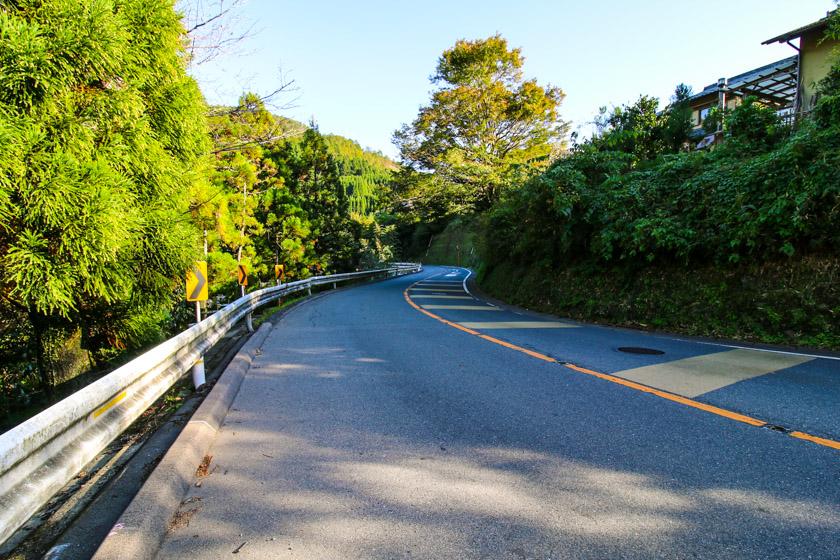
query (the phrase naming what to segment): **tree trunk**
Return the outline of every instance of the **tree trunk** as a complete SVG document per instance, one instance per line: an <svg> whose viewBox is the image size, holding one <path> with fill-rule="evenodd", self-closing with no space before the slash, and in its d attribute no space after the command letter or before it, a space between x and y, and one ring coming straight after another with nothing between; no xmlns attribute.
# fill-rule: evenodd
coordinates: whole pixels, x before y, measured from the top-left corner
<svg viewBox="0 0 840 560"><path fill-rule="evenodd" d="M54 387L52 371L48 362L47 355L48 352L45 337L48 326L48 318L33 308L29 310L28 314L33 330L34 351L36 359L36 365L41 386L47 394L51 394Z"/></svg>

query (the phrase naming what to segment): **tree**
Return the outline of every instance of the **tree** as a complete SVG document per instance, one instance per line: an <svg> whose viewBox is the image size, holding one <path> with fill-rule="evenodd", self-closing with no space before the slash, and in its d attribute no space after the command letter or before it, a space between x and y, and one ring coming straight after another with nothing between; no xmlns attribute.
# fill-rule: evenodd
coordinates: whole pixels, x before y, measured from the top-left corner
<svg viewBox="0 0 840 560"><path fill-rule="evenodd" d="M594 121L598 132L592 141L591 145L602 151L613 151L631 155L634 163L654 159L662 154L679 152L687 140L691 127L691 109L688 101L691 96L691 88L683 84L678 84L668 106L660 112L658 98L642 94L635 103L613 108L611 112L604 106Z"/></svg>
<svg viewBox="0 0 840 560"><path fill-rule="evenodd" d="M254 93L243 93L236 107L212 107L209 113L213 143L213 153L217 155L258 146L270 146L284 139L302 135L306 128L301 123L272 114L267 108L267 104L272 102L278 96L294 90L294 81L283 81L279 88L266 95L260 96ZM291 104L280 106L280 110L290 108Z"/></svg>
<svg viewBox="0 0 840 560"><path fill-rule="evenodd" d="M290 130L298 128L271 114L257 95L248 92L241 96L236 107L213 107L209 116L210 132L214 147L214 166L210 173L210 184L201 186L193 192L191 209L194 220L204 231L212 281L211 290L232 288L237 264L242 263L253 273L265 272L265 261L258 256L254 243L265 231L265 222L257 216L261 199L265 193L283 186L275 165L266 155L266 146L252 139L272 136L279 130Z"/></svg>
<svg viewBox="0 0 840 560"><path fill-rule="evenodd" d="M657 98L642 95L635 103L614 108L611 113L606 112L606 108L602 108L598 121L600 132L593 143L601 149L632 154L637 161L652 159L664 150L664 145L661 132L665 117L659 113L659 102Z"/></svg>
<svg viewBox="0 0 840 560"><path fill-rule="evenodd" d="M355 264L353 227L350 223L348 201L340 180L338 167L317 127L312 123L299 140L285 141L278 145L271 156L291 193L295 197L308 220L311 231L310 248L308 254L308 265L318 271L353 269Z"/></svg>
<svg viewBox="0 0 840 560"><path fill-rule="evenodd" d="M55 350L69 333L80 331L89 349L142 343L156 334L170 306L172 293L198 248L194 226L183 218L190 186L201 181L198 171L208 148L203 100L195 82L186 75L180 19L167 0L52 0L48 1L5 3L0 11L0 257L0 313L25 320L43 386L51 386Z"/></svg>
<svg viewBox="0 0 840 560"><path fill-rule="evenodd" d="M496 36L472 41L461 40L441 55L431 81L440 88L432 94L430 105L422 108L414 121L395 132L394 141L400 152L401 163L414 173L435 184L432 197L442 197L454 202L444 205L456 212L486 209L498 199L514 173L543 168L568 127L559 117L558 109L565 93L553 86L542 87L534 80L524 80L523 72L524 59L519 49L509 49L506 39ZM416 185L418 177L409 180Z"/></svg>
<svg viewBox="0 0 840 560"><path fill-rule="evenodd" d="M665 120L662 126L662 135L666 150L673 152L681 150L688 139L693 126L692 121L693 110L688 102L692 95L692 88L686 84L680 83L676 87L666 111Z"/></svg>

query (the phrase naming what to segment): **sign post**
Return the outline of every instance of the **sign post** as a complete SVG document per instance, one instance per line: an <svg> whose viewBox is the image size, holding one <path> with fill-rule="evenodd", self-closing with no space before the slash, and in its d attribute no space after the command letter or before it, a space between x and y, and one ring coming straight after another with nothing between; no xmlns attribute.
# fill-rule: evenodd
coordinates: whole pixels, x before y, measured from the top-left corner
<svg viewBox="0 0 840 560"><path fill-rule="evenodd" d="M201 313L201 302L208 299L207 265L206 261L197 261L192 269L187 272L186 279L186 289L187 301L191 301L195 302L196 325L202 321ZM192 367L192 377L195 388L197 389L205 383L205 369L203 356L200 356Z"/></svg>
<svg viewBox="0 0 840 560"><path fill-rule="evenodd" d="M237 269L238 282L240 286L241 290L241 295L243 298L246 294L246 287L248 284L248 275L246 266L242 264L238 264ZM246 324L249 332L254 332L252 321L252 314L248 313L246 317Z"/></svg>

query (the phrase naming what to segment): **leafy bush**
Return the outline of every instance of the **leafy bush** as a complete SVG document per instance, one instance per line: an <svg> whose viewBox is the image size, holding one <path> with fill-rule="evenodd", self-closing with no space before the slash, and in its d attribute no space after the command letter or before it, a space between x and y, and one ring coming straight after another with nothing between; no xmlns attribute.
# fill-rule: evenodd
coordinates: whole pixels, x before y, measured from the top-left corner
<svg viewBox="0 0 840 560"><path fill-rule="evenodd" d="M747 102L730 114L726 125L730 133L725 143L714 151L668 154L630 168L627 152L596 150L585 144L497 206L491 216L488 260L509 259L521 262L549 262L556 264L583 260L638 266L639 262L723 263L791 256L798 252L836 251L840 245L837 223L840 218L840 178L836 172L840 161L840 126L823 127L809 121L787 138L774 111Z"/></svg>
<svg viewBox="0 0 840 560"><path fill-rule="evenodd" d="M779 116L774 109L760 104L755 97L746 97L742 103L731 112L727 119L728 133L731 139L741 142L740 146L745 149L751 148L759 150L774 146L786 133Z"/></svg>

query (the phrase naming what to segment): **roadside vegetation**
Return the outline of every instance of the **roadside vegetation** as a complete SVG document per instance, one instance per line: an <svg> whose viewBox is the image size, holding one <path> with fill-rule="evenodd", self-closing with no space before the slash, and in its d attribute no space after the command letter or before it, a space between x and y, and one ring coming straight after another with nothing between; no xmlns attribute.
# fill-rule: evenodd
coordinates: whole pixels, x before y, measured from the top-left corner
<svg viewBox="0 0 840 560"><path fill-rule="evenodd" d="M390 183L396 164L346 138L322 135L314 123L306 125L272 114L261 96L245 92L234 107L208 107L187 69L193 55L205 52L186 39L182 17L168 0L51 0L43 2L13 2L0 5L0 415L7 424L35 411L63 392L53 388L81 374L88 381L184 328L194 315L184 301L184 274L196 259L207 259L210 268L211 306L225 304L238 294L235 271L240 261L250 272L249 290L274 281L273 264L284 264L288 280L373 266L392 257L393 219L383 212L390 200Z"/></svg>
<svg viewBox="0 0 840 560"><path fill-rule="evenodd" d="M418 161L409 148L428 142L426 131L415 126L396 133L407 177L400 239L412 254L431 262L442 236L449 246L469 245L477 237L479 282L489 293L507 301L584 320L777 343L840 349L840 124L840 62L820 85L821 98L815 111L791 128L774 111L749 98L732 111L714 117L723 121L724 139L712 149L696 151L687 148L690 112L685 102L691 91L678 85L668 107L660 107L657 100L643 95L634 103L603 112L596 119L598 130L594 137L567 147L548 136L512 170L503 164L493 165L500 182L491 201L476 189L472 198L487 202L464 208L449 200L457 190L474 188L460 175L438 173L435 160ZM460 56L467 66L456 75L474 76L487 67L503 67L513 51L504 48L492 51L494 62ZM448 122L458 123L470 113L448 111ZM457 146L445 161L461 161ZM445 137L452 127L444 127L433 138ZM427 109L422 109L417 122L427 122ZM445 52L440 65L454 58ZM451 254L445 263L458 264Z"/></svg>
<svg viewBox="0 0 840 560"><path fill-rule="evenodd" d="M654 159L635 158L630 150L603 149L613 134L628 134L621 126L609 130L603 136L578 147L493 210L487 218L484 281L490 291L527 304L584 319L645 326L698 334L840 348L840 263L837 256L840 245L840 125L834 105L838 98L827 83L823 99L815 114L793 130L783 126L774 112L749 100L726 116L727 139L713 150L694 152L653 151Z"/></svg>

